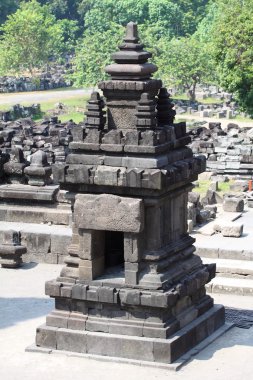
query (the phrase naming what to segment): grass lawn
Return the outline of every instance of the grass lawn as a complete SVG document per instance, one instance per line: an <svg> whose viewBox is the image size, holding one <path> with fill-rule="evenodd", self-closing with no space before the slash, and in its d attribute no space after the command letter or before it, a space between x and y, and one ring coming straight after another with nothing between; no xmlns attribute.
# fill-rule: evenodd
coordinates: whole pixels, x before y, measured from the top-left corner
<svg viewBox="0 0 253 380"><path fill-rule="evenodd" d="M232 119L232 120L244 122L249 122L253 123L253 118L245 117L243 117L239 115L236 116L236 117Z"/></svg>
<svg viewBox="0 0 253 380"><path fill-rule="evenodd" d="M202 104L222 104L223 102L223 100L218 99L210 97L209 97L205 99L198 99L197 97L196 101ZM189 100L189 97L185 94L181 94L183 95L179 95L171 96L172 100L174 99L177 100Z"/></svg>
<svg viewBox="0 0 253 380"><path fill-rule="evenodd" d="M201 196L204 196L209 188L211 184L211 181L209 180L198 180L197 182L199 186L196 186L193 190L194 192L198 192ZM218 185L218 192L219 192L221 196L225 193L229 192L230 190L230 186L233 182L234 181L230 180L227 182L219 182Z"/></svg>
<svg viewBox="0 0 253 380"><path fill-rule="evenodd" d="M59 98L54 98L56 97L50 99L50 89L48 92L48 100L45 101L43 100L38 103L41 105L41 114L39 117L33 118L37 121L41 120L44 117L52 115L54 110L57 103L62 103L66 108L66 113L59 115L59 119L63 122L67 121L71 119L77 123L83 121L84 117L84 113L86 108L86 104L89 97L88 95L81 95L83 96L77 95L73 96L73 95L68 98L61 98L61 92L59 89ZM8 103L0 105L0 111L6 111L10 109L13 103ZM31 102L20 102L21 105L27 106L31 105ZM7 100L8 102L8 97Z"/></svg>

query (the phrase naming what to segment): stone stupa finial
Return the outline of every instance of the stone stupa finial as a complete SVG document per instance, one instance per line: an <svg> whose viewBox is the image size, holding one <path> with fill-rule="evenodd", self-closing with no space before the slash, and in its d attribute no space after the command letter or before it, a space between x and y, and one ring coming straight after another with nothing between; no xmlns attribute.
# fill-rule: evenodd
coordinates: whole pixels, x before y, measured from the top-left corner
<svg viewBox="0 0 253 380"><path fill-rule="evenodd" d="M133 22L129 22L126 27L126 32L124 40L126 42L132 42L137 43L139 40L137 24Z"/></svg>
<svg viewBox="0 0 253 380"><path fill-rule="evenodd" d="M148 59L152 57L152 54L142 49L144 48L143 44L139 43L138 31L137 24L133 22L129 22L126 27L126 32L123 44L119 46L120 51L112 54L112 58L116 62L104 68L106 72L111 75L112 80L145 80L150 79L153 73L157 71L157 66L153 64L148 62Z"/></svg>

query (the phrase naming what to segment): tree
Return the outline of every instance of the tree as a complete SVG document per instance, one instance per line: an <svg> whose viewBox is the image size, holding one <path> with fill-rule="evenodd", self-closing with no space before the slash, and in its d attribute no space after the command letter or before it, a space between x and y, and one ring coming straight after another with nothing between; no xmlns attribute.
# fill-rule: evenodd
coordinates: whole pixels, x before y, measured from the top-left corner
<svg viewBox="0 0 253 380"><path fill-rule="evenodd" d="M6 20L8 15L16 11L18 7L19 1L20 0L1 0L0 5L0 25L4 23Z"/></svg>
<svg viewBox="0 0 253 380"><path fill-rule="evenodd" d="M50 57L59 55L62 48L63 36L63 32L61 26L57 23L55 18L50 12L48 6L41 6L36 0L32 0L28 2L22 2L19 9L15 13L10 16L1 29L3 33L0 39L0 71L2 74L11 73L20 73L27 70L32 74L35 68L39 68L46 63L47 63Z"/></svg>
<svg viewBox="0 0 253 380"><path fill-rule="evenodd" d="M253 117L253 21L253 0L231 0L228 2L224 0L217 0L218 10L214 21L212 27L209 38L213 45L213 52L215 61L217 65L219 76L221 86L228 91L233 93L237 99L242 109L246 111Z"/></svg>
<svg viewBox="0 0 253 380"><path fill-rule="evenodd" d="M192 37L190 38L183 37L179 39L174 38L170 41L160 40L158 48L164 53L157 56L156 63L159 68L159 72L157 73L164 81L167 86L168 84L180 87L187 92L191 100L195 101L195 94L197 83L209 83L213 81L214 68L212 58L208 52L205 45L201 43Z"/></svg>
<svg viewBox="0 0 253 380"><path fill-rule="evenodd" d="M199 23L205 16L207 8L209 5L210 1L208 0L173 0L180 8L184 16L181 27L182 32L182 36L188 35L192 35L196 30Z"/></svg>
<svg viewBox="0 0 253 380"><path fill-rule="evenodd" d="M195 5L195 11L192 11L193 7L192 3L201 4L204 0L184 1L188 3L188 13L183 11L178 1L172 0L160 0L159 2L156 0L116 0L101 0L97 2L94 1L92 6L87 10L84 16L84 24L86 29L103 31L109 28L111 22L124 26L130 21L136 22L140 25L144 24L148 27L152 26L158 36L166 35L170 37L173 36L182 36L187 34L192 29L196 30L196 23L193 22L195 15L198 15L197 6ZM191 23L194 25L188 26L189 22L185 18L189 14L189 10L191 10ZM203 11L203 6L199 6ZM203 3L207 3L207 0Z"/></svg>
<svg viewBox="0 0 253 380"><path fill-rule="evenodd" d="M115 52L122 39L124 29L116 25L110 29L104 32L97 32L93 34L86 32L80 46L79 44L76 49L76 54L73 62L74 68L74 72L71 77L75 86L94 86L101 80L105 79L107 77L104 71L105 66L111 63L111 53Z"/></svg>

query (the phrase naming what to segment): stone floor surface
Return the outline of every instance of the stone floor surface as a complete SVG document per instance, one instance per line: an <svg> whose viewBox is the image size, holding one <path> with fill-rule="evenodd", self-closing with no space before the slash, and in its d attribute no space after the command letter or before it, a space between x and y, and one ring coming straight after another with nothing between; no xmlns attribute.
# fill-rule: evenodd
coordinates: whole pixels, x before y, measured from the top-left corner
<svg viewBox="0 0 253 380"><path fill-rule="evenodd" d="M178 372L157 368L111 362L107 362L58 354L48 354L25 352L25 348L34 342L36 327L45 322L45 317L53 307L53 301L44 295L44 281L57 277L60 271L60 265L38 264L30 263L17 270L0 269L0 379L9 380L24 379L28 380L53 379L65 380L69 379L82 380L112 379L143 380L168 379L207 380L211 379L248 380L252 379L253 365L253 326L247 329L234 327L198 354ZM215 301L236 309L243 309L250 313L253 309L253 297L214 294Z"/></svg>

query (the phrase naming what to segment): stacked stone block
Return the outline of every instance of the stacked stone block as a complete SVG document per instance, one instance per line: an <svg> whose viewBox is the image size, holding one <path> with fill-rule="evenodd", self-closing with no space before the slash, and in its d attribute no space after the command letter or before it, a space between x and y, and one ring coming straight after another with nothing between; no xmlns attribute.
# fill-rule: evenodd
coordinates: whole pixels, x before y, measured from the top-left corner
<svg viewBox="0 0 253 380"><path fill-rule="evenodd" d="M207 159L206 167L208 171L214 171L219 174L237 174L243 176L252 176L253 174L252 129L244 128L239 128L237 124L231 123L228 126L226 130L222 130L220 123L209 123L209 128L205 128L201 127L191 130L190 133L193 142L189 145L195 154L204 154Z"/></svg>

